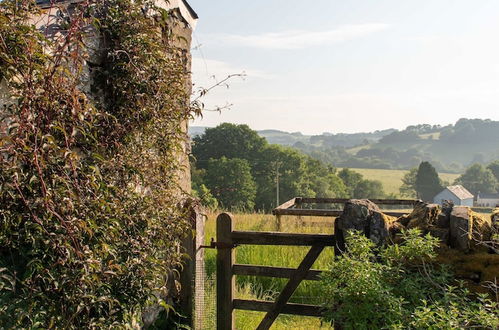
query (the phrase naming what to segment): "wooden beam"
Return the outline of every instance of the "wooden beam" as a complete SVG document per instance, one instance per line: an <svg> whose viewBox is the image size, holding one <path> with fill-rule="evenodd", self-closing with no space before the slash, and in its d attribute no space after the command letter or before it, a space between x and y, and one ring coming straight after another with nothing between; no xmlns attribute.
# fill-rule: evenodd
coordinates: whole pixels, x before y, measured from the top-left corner
<svg viewBox="0 0 499 330"><path fill-rule="evenodd" d="M342 214L342 211L338 210L316 209L277 209L273 210L273 215L288 215L307 216L330 217L336 217Z"/></svg>
<svg viewBox="0 0 499 330"><path fill-rule="evenodd" d="M275 209L287 209L295 205L296 198L294 198L282 204Z"/></svg>
<svg viewBox="0 0 499 330"><path fill-rule="evenodd" d="M399 217L401 216L410 214L413 211L409 212L397 212L381 211L385 214L390 216Z"/></svg>
<svg viewBox="0 0 499 330"><path fill-rule="evenodd" d="M269 312L265 316L257 328L257 330L268 330L281 312L296 289L305 277L312 266L324 248L324 246L317 245L311 247L311 248L292 276L289 281L283 289Z"/></svg>
<svg viewBox="0 0 499 330"><path fill-rule="evenodd" d="M262 245L278 245L301 246L310 246L314 245L331 246L335 245L335 235L317 234L299 234L291 233L269 232L232 231L232 243L237 245L239 244Z"/></svg>
<svg viewBox="0 0 499 330"><path fill-rule="evenodd" d="M287 303L282 309L281 313L285 314L318 317L322 316L322 312L323 308L319 306L303 304L299 304ZM264 312L269 312L272 308L274 304L273 302L253 300L249 300L235 299L233 303L235 309L244 310Z"/></svg>
<svg viewBox="0 0 499 330"><path fill-rule="evenodd" d="M333 198L300 198L301 203L305 203L328 204L343 204L349 201L351 199ZM368 199L376 204L385 205L412 205L416 204L419 200L407 199Z"/></svg>
<svg viewBox="0 0 499 330"><path fill-rule="evenodd" d="M285 215L305 216L328 217L337 217L341 215L344 211L334 210L330 210L308 209L281 209L273 211L274 215L282 216ZM380 210L385 214L393 216L400 216L411 213L410 211L406 212L392 212L384 210Z"/></svg>
<svg viewBox="0 0 499 330"><path fill-rule="evenodd" d="M262 276L278 278L290 278L297 270L293 268L274 267L264 266L250 265L246 265L235 264L233 267L233 275L254 276ZM309 270L306 275L304 279L316 281L320 280L320 274L324 271L318 270Z"/></svg>

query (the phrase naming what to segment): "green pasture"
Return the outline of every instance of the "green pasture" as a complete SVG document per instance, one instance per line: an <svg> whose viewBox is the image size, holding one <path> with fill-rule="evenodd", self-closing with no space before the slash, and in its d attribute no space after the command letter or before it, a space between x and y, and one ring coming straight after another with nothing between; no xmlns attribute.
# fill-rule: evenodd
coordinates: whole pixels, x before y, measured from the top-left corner
<svg viewBox="0 0 499 330"><path fill-rule="evenodd" d="M391 193L395 194L399 197L399 189L402 184L402 179L407 172L409 171L405 170L400 170L378 169L370 169L352 168L350 169L363 175L365 179L374 180L378 180L382 182L384 188L386 193ZM451 185L454 181L461 174L445 173L439 173L439 177L444 181L449 182Z"/></svg>

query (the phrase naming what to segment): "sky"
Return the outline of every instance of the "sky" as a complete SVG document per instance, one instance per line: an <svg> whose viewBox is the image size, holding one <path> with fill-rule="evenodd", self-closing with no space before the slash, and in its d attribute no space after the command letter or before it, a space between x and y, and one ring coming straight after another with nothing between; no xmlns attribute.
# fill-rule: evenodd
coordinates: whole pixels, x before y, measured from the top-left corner
<svg viewBox="0 0 499 330"><path fill-rule="evenodd" d="M202 118L197 118L190 125L213 127L223 122L246 124L255 130L272 129L309 134L367 132L389 128L403 129L409 125L426 123L445 125L456 122L460 118L477 118L499 120L499 0L317 0L313 1L283 0L188 0L200 17L194 35L192 47L194 90L211 87L230 75L245 73L244 77L237 76L213 90L202 99L206 109ZM220 112L210 111L227 105L231 107Z"/></svg>

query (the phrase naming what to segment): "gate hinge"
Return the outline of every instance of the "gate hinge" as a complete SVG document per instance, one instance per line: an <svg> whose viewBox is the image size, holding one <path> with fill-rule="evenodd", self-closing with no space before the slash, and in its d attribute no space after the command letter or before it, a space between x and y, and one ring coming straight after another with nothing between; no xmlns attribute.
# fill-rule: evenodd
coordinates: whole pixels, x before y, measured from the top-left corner
<svg viewBox="0 0 499 330"><path fill-rule="evenodd" d="M231 249L237 247L237 245L235 244L229 244L222 242L215 242L213 237L212 239L211 237L210 245L203 245L199 246L199 248L214 249Z"/></svg>

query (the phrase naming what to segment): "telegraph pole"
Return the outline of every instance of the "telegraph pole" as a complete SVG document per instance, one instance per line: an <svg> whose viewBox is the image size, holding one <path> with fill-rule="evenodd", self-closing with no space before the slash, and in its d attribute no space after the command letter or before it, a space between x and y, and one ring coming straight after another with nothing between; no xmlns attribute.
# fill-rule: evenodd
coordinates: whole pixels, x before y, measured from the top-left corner
<svg viewBox="0 0 499 330"><path fill-rule="evenodd" d="M279 174L280 176L279 169L280 163L278 162L276 162L276 206L277 208L280 204L279 199L280 201L279 194Z"/></svg>

